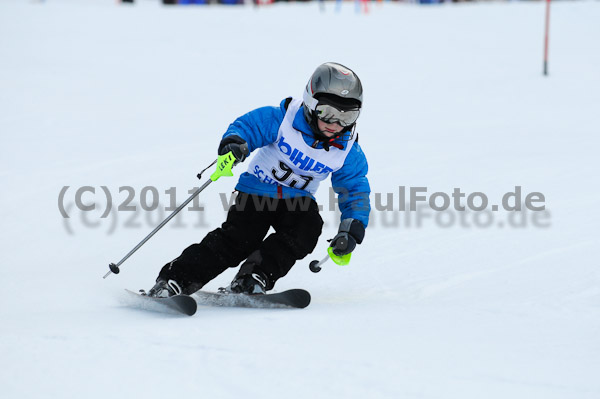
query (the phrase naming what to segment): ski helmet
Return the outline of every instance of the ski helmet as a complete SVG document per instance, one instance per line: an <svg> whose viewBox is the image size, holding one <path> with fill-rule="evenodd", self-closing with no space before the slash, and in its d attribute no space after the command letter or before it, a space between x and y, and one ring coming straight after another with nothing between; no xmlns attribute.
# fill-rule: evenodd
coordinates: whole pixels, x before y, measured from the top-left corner
<svg viewBox="0 0 600 399"><path fill-rule="evenodd" d="M335 110L340 112L337 116L342 118L335 118L344 128L340 134L347 132L353 128L362 106L363 98L363 93L361 81L355 73L350 69L338 63L328 62L319 66L312 75L306 86L303 96L303 105L304 115L307 121L317 136L323 138L317 126L317 121L319 114L316 108L320 105L326 105L333 106Z"/></svg>

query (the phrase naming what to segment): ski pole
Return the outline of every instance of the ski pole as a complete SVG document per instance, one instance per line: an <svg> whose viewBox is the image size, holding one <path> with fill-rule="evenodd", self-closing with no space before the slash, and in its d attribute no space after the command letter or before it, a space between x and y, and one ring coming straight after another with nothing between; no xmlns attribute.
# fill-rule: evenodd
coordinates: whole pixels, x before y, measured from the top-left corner
<svg viewBox="0 0 600 399"><path fill-rule="evenodd" d="M166 218L149 234L118 262L117 264L113 263L109 263L109 270L103 278L106 279L111 273L118 274L120 271L119 266L124 262L132 255L142 246L155 234L174 217L209 185L214 181L210 179L206 182L198 189L185 201L178 207ZM215 160L206 168L196 176L200 179L202 175L202 173L215 164L218 160Z"/></svg>
<svg viewBox="0 0 600 399"><path fill-rule="evenodd" d="M214 181L218 180L222 176L234 176L230 169L237 164L237 160L231 151L226 154L221 155L207 167L197 174L198 179L201 179L203 173L208 169L217 163L217 169L203 185L198 189L185 201L178 207L164 220L123 258L117 264L113 263L109 264L109 270L103 278L106 279L111 273L118 274L120 271L119 267L157 232L174 217L209 185ZM241 147L242 153L247 156L249 152L248 146L245 142Z"/></svg>
<svg viewBox="0 0 600 399"><path fill-rule="evenodd" d="M321 271L321 266L325 263L330 259L331 259L337 264L342 266L347 265L350 261L351 254L348 254L339 256L334 254L333 251L334 247L329 246L327 250L328 255L321 260L314 260L309 263L309 268L313 273L317 273ZM348 242L346 238L340 237L335 244L335 249L345 250L348 246Z"/></svg>
<svg viewBox="0 0 600 399"><path fill-rule="evenodd" d="M329 260L329 255L328 255L321 260L315 260L311 261L309 265L309 269L314 273L317 273L321 271L321 266Z"/></svg>

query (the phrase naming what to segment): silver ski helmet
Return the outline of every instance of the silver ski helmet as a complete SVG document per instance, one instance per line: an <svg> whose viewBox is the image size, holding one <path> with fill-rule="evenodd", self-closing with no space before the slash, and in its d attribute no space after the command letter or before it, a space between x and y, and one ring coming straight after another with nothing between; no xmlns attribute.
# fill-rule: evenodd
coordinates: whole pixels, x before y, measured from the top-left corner
<svg viewBox="0 0 600 399"><path fill-rule="evenodd" d="M319 66L312 75L307 84L303 96L303 105L304 115L307 121L317 135L321 134L317 127L317 117L318 119L317 107L321 104L326 104L334 107L342 112L351 111L346 114L346 123L341 124L346 128L342 131L345 132L353 128L363 102L363 91L361 82L357 75L350 69L338 63L328 62Z"/></svg>

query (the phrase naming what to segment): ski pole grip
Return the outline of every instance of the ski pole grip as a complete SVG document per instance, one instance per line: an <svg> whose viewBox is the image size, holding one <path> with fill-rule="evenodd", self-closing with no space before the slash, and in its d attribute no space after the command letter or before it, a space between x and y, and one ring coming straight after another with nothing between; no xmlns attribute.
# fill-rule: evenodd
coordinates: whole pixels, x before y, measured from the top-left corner
<svg viewBox="0 0 600 399"><path fill-rule="evenodd" d="M215 181L224 176L233 176L232 168L237 165L240 161L236 156L233 150L225 154L219 155L217 161L217 169L210 177L211 181ZM248 143L242 143L239 148L243 155L242 161L249 153Z"/></svg>

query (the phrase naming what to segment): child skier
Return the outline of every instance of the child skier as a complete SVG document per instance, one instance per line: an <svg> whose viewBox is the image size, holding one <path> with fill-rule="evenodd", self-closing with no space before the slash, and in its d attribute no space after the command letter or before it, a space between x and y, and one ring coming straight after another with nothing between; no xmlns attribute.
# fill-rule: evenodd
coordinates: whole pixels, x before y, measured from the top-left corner
<svg viewBox="0 0 600 399"><path fill-rule="evenodd" d="M193 293L227 269L245 260L228 289L233 293L263 294L272 289L277 280L287 274L296 261L303 258L314 250L322 230L323 222L313 195L321 182L331 174L333 187L338 195L338 204L342 215L338 233L331 241L332 252L338 256L349 254L363 241L370 211L369 197L370 189L366 175L368 168L366 157L357 142L355 126L363 101L361 81L353 71L337 63L326 63L319 66L309 80L302 99L285 98L278 107L263 107L241 116L230 125L218 148L219 160L216 173L210 177L230 176L233 164L244 161L251 151L258 150L245 173L241 175L236 187L237 195L222 226L211 232L199 243L187 247L181 255L163 267L154 286L147 294L153 296L167 296ZM276 231L265 238L270 227Z"/></svg>

